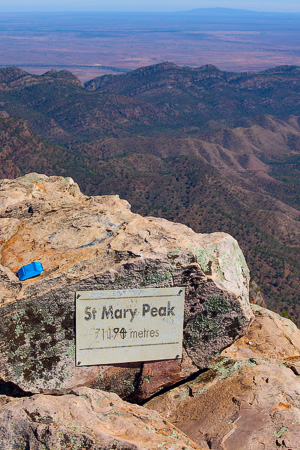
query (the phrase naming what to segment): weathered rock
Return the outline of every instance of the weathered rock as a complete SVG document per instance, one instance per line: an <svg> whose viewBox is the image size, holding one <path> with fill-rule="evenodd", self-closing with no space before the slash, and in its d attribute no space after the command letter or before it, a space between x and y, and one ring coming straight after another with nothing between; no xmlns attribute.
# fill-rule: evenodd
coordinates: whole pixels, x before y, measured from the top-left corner
<svg viewBox="0 0 300 450"><path fill-rule="evenodd" d="M292 321L284 318L269 310L256 305L250 305L255 314L255 319L248 331L248 333L238 340L231 346L222 352L222 356L229 358L261 358L285 362L291 358L300 356L300 331Z"/></svg>
<svg viewBox="0 0 300 450"><path fill-rule="evenodd" d="M0 184L1 273L0 278L1 307L0 344L1 359L0 378L3 383L12 383L27 392L63 393L77 386L88 386L113 391L125 398L145 399L165 386L171 385L204 368L224 349L245 333L253 317L248 300L248 268L236 241L225 233L197 234L186 226L155 218L144 218L131 212L129 204L116 196L90 197L83 195L72 179L32 174L15 180L2 180ZM117 289L182 286L186 287L183 360L172 361L82 367L75 367L74 300L76 291ZM33 261L41 261L45 269L41 276L20 283L16 277L18 268Z"/></svg>
<svg viewBox="0 0 300 450"><path fill-rule="evenodd" d="M230 347L223 351L218 359L211 364L210 368L194 380L172 390L149 401L147 406L158 411L197 443L205 448L229 450L258 450L280 448L300 450L300 382L292 366L300 359L300 330L289 320L283 318L272 312L253 304L256 318L250 328L249 333L238 340Z"/></svg>
<svg viewBox="0 0 300 450"><path fill-rule="evenodd" d="M91 450L156 450L160 448L168 450L201 450L201 447L195 444L175 427L162 418L157 412L148 410L140 406L130 404L123 401L115 394L87 388L78 388L71 394L62 396L38 395L29 398L17 399L8 399L7 403L0 401L0 450L14 450L29 449L42 450L46 449Z"/></svg>
<svg viewBox="0 0 300 450"><path fill-rule="evenodd" d="M252 280L250 281L249 290L249 299L250 303L256 304L263 307L267 308L267 306L264 298L262 294L261 289L254 280Z"/></svg>

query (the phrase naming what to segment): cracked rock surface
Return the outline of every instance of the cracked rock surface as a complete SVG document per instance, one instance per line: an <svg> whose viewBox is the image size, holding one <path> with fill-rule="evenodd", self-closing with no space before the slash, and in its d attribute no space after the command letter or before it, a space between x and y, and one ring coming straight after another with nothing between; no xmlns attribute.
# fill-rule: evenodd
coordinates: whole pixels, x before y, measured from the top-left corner
<svg viewBox="0 0 300 450"><path fill-rule="evenodd" d="M210 368L195 379L149 401L147 406L158 411L203 448L219 450L266 450L280 448L300 450L300 383L298 374L300 357L300 331L290 320L285 319L266 309L253 305L255 319L246 335L239 339L230 347L223 351L215 361L211 363Z"/></svg>
<svg viewBox="0 0 300 450"><path fill-rule="evenodd" d="M83 195L72 179L34 174L30 174L15 180L0 180L0 313L2 318L0 326L0 392L9 393L9 388L29 393L64 393L79 386L94 387L117 393L123 398L142 400L206 367L225 348L246 333L253 316L248 300L249 286L249 272L242 253L236 241L226 233L198 234L185 226L156 218L144 218L131 212L129 204L115 196L91 197ZM182 286L186 288L183 346L183 359L161 362L75 367L74 300L76 291L93 290L106 290ZM43 263L44 271L41 276L20 282L16 275L19 268L34 261Z"/></svg>
<svg viewBox="0 0 300 450"><path fill-rule="evenodd" d="M89 388L79 388L67 395L57 396L37 394L29 398L18 399L0 396L0 450L16 450L27 449L42 450L46 449L95 450L155 450L159 449L172 450L201 450L201 447L195 444L174 426L164 419L156 411L150 411L145 408L122 401L117 395Z"/></svg>

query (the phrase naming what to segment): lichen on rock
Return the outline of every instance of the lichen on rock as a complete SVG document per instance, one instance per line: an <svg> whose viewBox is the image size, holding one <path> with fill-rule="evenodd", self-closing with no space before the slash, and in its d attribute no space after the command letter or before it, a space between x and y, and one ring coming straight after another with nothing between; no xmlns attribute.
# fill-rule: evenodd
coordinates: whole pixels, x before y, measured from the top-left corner
<svg viewBox="0 0 300 450"><path fill-rule="evenodd" d="M0 450L30 449L87 450L156 450L160 448L169 449L202 450L199 446L194 443L184 434L154 411L150 411L142 407L124 402L117 395L82 387L74 390L66 396L35 395L29 398L17 399L7 397L0 402Z"/></svg>
<svg viewBox="0 0 300 450"><path fill-rule="evenodd" d="M83 195L72 179L34 174L30 174L15 180L0 180L0 221L5 225L0 244L0 304L2 320L0 327L1 383L13 383L25 392L63 393L78 386L89 386L113 391L126 398L142 400L204 368L225 348L246 332L253 318L249 303L249 271L236 241L226 233L198 234L186 226L151 217L145 218L131 212L129 204L117 196L90 197ZM155 362L79 367L75 367L74 353L75 337L75 292L86 290L106 290L184 286L186 291L183 345L184 349L182 360L163 361L164 370L156 370L160 363ZM45 270L40 276L20 282L16 276L18 268L33 261L41 261Z"/></svg>
<svg viewBox="0 0 300 450"><path fill-rule="evenodd" d="M159 412L194 440L197 444L207 448L238 450L248 450L282 448L299 449L300 400L299 379L300 330L289 320L257 305L251 305L256 317L247 334L240 338L227 348L210 364L208 369L195 378L184 383L167 392L160 395L147 402L146 406Z"/></svg>

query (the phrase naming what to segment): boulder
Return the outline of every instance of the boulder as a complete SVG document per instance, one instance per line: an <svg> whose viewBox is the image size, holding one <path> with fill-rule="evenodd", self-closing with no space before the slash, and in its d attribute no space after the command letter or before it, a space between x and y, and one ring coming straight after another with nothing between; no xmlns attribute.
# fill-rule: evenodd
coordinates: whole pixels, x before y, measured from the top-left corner
<svg viewBox="0 0 300 450"><path fill-rule="evenodd" d="M57 396L37 394L29 398L18 399L0 396L0 450L14 450L29 449L42 450L46 449L91 450L154 450L161 449L176 450L180 449L191 450L201 450L201 447L195 444L174 426L161 417L157 412L148 410L140 406L130 404L123 401L115 394L104 392L99 390L82 387L67 395Z"/></svg>
<svg viewBox="0 0 300 450"><path fill-rule="evenodd" d="M30 174L15 180L0 180L0 311L2 319L0 326L0 386L7 394L7 385L14 386L25 393L50 393L63 394L78 386L86 386L112 391L127 399L142 400L206 367L221 351L247 332L253 317L248 298L249 272L242 253L236 241L226 233L198 234L183 225L152 217L145 218L131 212L129 204L117 196L90 197L83 195L72 179L34 174ZM82 291L169 287L185 287L185 313L183 339L183 358L175 360L75 367L75 292ZM39 276L20 282L16 274L21 267L34 261L42 262L45 271Z"/></svg>
<svg viewBox="0 0 300 450"><path fill-rule="evenodd" d="M280 448L300 450L300 391L298 371L300 367L300 330L291 322L266 309L253 304L253 308L256 317L250 328L249 333L239 339L231 346L223 351L217 359L211 363L210 368L195 379L171 390L147 402L148 407L156 410L184 432L199 445L217 450L254 450Z"/></svg>

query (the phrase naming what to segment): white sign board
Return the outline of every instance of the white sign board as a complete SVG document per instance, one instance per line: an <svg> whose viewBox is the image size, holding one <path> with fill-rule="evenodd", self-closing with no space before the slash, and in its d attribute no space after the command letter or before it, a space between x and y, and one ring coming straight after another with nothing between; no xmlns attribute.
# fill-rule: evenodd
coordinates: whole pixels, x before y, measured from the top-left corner
<svg viewBox="0 0 300 450"><path fill-rule="evenodd" d="M184 288L177 287L175 288L162 288L108 291L82 291L76 293L76 366L106 364L182 358L182 346L184 303Z"/></svg>

